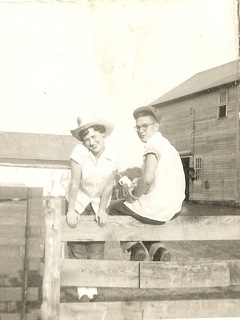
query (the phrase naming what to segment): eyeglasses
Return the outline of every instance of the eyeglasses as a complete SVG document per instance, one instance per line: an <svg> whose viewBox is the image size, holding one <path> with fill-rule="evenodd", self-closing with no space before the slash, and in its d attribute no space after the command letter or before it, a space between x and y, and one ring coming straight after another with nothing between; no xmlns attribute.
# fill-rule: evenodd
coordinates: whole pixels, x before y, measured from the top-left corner
<svg viewBox="0 0 240 320"><path fill-rule="evenodd" d="M151 125L155 124L156 123L152 123L148 124L144 124L140 126L137 125L134 127L137 132L140 132L141 128L143 131L147 131L148 127Z"/></svg>

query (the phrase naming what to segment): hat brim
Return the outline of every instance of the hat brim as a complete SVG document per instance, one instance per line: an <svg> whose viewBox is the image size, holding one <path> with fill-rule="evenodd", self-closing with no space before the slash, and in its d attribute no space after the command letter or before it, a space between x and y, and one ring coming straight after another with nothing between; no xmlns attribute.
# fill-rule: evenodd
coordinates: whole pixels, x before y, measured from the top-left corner
<svg viewBox="0 0 240 320"><path fill-rule="evenodd" d="M100 125L104 127L105 127L106 132L105 133L105 138L109 136L112 133L113 129L113 125L110 123L109 122L100 120L101 121L91 122L83 126L81 126L75 129L71 130L70 131L73 136L78 140L81 142L84 142L80 139L79 135L80 131L87 129L96 125Z"/></svg>

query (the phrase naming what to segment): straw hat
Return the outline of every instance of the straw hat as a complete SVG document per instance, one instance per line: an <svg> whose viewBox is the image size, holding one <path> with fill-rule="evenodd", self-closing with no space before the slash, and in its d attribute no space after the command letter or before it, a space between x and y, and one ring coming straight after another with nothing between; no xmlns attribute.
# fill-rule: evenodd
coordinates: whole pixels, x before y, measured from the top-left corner
<svg viewBox="0 0 240 320"><path fill-rule="evenodd" d="M104 127L105 127L106 133L105 132L105 137L109 136L113 130L113 125L107 121L101 119L95 115L93 114L84 114L86 115L78 116L77 120L78 126L76 129L70 130L70 131L75 138L82 142L82 141L79 136L80 131L84 130L91 127L95 125L100 125Z"/></svg>

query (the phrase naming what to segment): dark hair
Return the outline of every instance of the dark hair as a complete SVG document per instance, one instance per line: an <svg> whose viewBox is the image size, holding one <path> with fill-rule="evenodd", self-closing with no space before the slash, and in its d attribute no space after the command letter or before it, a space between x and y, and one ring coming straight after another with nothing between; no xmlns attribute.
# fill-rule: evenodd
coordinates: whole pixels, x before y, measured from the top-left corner
<svg viewBox="0 0 240 320"><path fill-rule="evenodd" d="M150 116L151 116L154 121L158 122L158 121L154 114L150 111L142 111L138 113L133 117L136 119L136 120L141 117Z"/></svg>
<svg viewBox="0 0 240 320"><path fill-rule="evenodd" d="M86 129L81 130L79 133L79 138L82 142L84 138L87 134L88 135L90 127L91 128L93 128L95 132L96 131L97 131L101 133L106 133L106 128L104 126L100 125L96 125L89 127Z"/></svg>

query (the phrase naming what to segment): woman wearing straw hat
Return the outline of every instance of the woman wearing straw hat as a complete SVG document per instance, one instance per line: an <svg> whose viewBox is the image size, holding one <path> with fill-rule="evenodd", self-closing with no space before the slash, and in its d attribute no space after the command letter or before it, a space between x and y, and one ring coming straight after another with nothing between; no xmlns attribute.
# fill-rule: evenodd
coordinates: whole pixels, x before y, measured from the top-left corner
<svg viewBox="0 0 240 320"><path fill-rule="evenodd" d="M95 219L100 225L104 225L108 219L108 215L106 209L110 203L117 167L117 157L105 144L105 138L111 134L113 127L110 123L92 114L86 114L77 118L78 127L71 131L72 135L81 142L74 149L71 155L71 177L67 199L68 201L68 208L66 220L68 225L73 228L77 225L81 214L88 215L95 215ZM86 241L82 242L68 242L68 246L70 258L75 259L92 259L99 260L104 259L104 242L93 242ZM100 299L100 295L97 295L97 288L78 288L78 293L80 301L96 301Z"/></svg>

